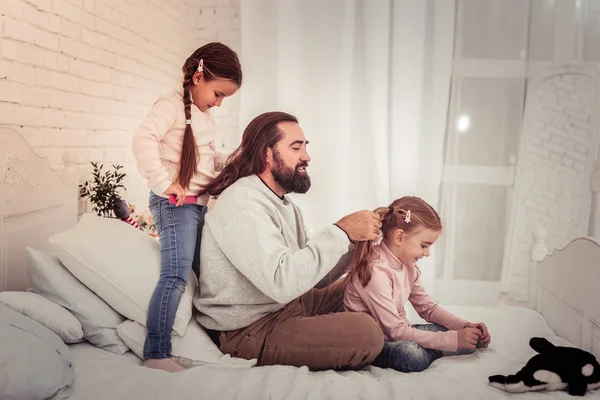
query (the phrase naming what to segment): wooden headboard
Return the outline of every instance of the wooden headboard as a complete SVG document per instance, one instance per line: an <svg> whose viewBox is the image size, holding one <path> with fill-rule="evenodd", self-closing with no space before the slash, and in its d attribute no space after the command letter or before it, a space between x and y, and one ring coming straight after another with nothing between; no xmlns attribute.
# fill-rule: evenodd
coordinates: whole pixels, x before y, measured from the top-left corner
<svg viewBox="0 0 600 400"><path fill-rule="evenodd" d="M49 236L75 225L77 221L78 199L78 176L74 166L68 166L59 172L50 168L47 160L36 155L30 146L20 133L12 129L0 126L0 291L9 290L22 290L28 287L28 280L26 270L27 260L25 248L29 246L44 249Z"/></svg>

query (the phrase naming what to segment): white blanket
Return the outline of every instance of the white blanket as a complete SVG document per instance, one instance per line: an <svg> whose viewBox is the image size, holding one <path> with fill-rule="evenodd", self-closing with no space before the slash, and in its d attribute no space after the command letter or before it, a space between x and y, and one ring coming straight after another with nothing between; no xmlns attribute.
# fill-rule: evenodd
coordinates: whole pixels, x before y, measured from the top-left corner
<svg viewBox="0 0 600 400"><path fill-rule="evenodd" d="M372 367L359 371L336 372L332 371L312 372L305 367L299 368L282 366L258 367L242 370L220 369L213 367L197 367L175 374L152 370L139 366L140 360L130 353L120 356L83 344L72 345L75 374L75 388L72 399L140 400L145 399L341 399L442 399L446 400L483 399L572 399L566 392L539 392L509 395L488 385L488 376L495 374L512 374L519 370L535 353L527 344L532 336L545 337L557 345L570 345L567 341L556 336L548 326L541 315L527 308L500 306L495 308L481 307L447 307L463 318L475 322L483 321L488 325L492 339L490 347L465 356L443 358L435 361L426 371L408 374ZM600 399L600 389L587 393L585 398ZM421 319L412 317L411 323L421 323Z"/></svg>

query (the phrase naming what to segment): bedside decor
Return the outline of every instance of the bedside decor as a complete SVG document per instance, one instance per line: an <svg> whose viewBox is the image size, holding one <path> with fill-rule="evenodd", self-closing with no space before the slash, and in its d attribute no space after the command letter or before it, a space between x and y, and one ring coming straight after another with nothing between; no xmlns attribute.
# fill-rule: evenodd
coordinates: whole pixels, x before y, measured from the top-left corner
<svg viewBox="0 0 600 400"><path fill-rule="evenodd" d="M88 196L93 206L93 210L98 216L107 217L115 217L115 210L120 209L123 205L123 201L117 191L120 189L126 190L122 182L126 174L120 171L124 167L120 165L112 165L112 170L103 171L104 165L94 162L90 162L94 168L92 175L93 179L85 182L79 186L80 190L80 197L84 198Z"/></svg>

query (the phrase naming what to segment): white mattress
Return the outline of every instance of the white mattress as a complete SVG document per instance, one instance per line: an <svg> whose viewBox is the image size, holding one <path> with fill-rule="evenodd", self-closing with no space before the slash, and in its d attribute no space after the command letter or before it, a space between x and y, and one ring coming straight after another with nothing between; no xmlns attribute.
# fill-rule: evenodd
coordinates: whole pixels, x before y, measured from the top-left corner
<svg viewBox="0 0 600 400"><path fill-rule="evenodd" d="M534 353L527 345L531 336L543 336L558 345L570 345L554 334L539 314L527 308L500 306L495 308L479 307L447 307L466 320L486 322L493 340L488 349L479 350L473 355L443 358L436 361L425 372L405 374L373 367L369 367L361 371L336 372L332 371L312 372L304 367L300 368L280 366L272 367L259 367L243 370L219 369L212 367L197 367L175 374L152 370L139 366L140 360L130 353L120 357L87 344L71 345L76 377L72 399L136 400L141 399L334 399L502 399L508 397L515 399L547 399L572 398L565 392L539 392L511 395L488 386L488 375L513 373L519 370ZM587 393L586 398L600 399L600 389ZM417 318L411 318L411 323L423 322Z"/></svg>

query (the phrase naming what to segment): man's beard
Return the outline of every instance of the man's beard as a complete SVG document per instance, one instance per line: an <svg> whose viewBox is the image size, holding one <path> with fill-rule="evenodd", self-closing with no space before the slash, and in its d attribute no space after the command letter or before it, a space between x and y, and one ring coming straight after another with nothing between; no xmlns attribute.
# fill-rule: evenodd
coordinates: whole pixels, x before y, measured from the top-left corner
<svg viewBox="0 0 600 400"><path fill-rule="evenodd" d="M299 168L308 166L308 162L300 162L295 168L291 168L285 165L284 161L282 160L278 151L274 151L274 165L271 171L276 182L283 188L286 193L306 193L309 189L311 185L310 177L307 172L302 173L297 170Z"/></svg>

